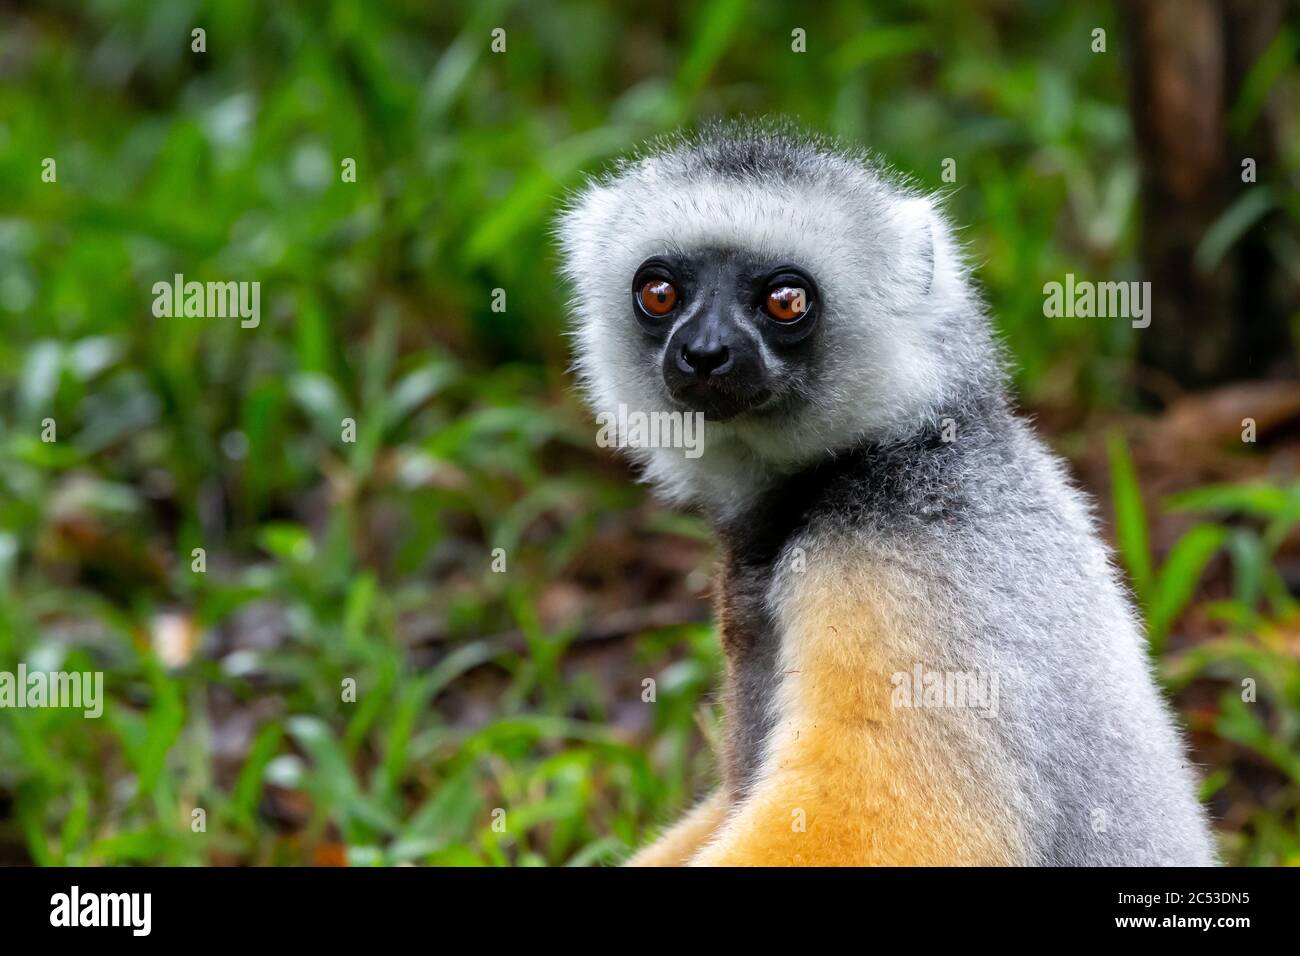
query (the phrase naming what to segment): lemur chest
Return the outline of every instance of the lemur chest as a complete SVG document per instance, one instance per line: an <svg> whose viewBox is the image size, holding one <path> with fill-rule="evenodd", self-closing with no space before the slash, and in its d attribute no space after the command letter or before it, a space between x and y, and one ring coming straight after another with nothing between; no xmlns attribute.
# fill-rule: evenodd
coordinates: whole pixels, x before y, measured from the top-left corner
<svg viewBox="0 0 1300 956"><path fill-rule="evenodd" d="M723 644L728 660L726 779L735 802L759 802L773 819L772 840L787 840L791 813L821 839L844 842L845 858L901 863L1013 860L1024 856L1019 825L1009 814L1003 758L990 725L974 709L899 707L896 691L899 675L953 670L951 609L901 562L859 552L839 542L836 547L808 553L801 568L785 549L772 561L752 562L732 554L724 569L720 605Z"/></svg>
<svg viewBox="0 0 1300 956"><path fill-rule="evenodd" d="M871 574L849 554L809 554L805 548L788 547L769 557L731 551L723 565L718 612L722 645L727 658L725 779L734 796L744 798L762 769L780 725L801 714L818 713L837 722L857 722L892 734L881 706L889 703L890 674L911 668L926 653L917 641L892 625L899 620L897 597L884 589L865 594L862 586Z"/></svg>

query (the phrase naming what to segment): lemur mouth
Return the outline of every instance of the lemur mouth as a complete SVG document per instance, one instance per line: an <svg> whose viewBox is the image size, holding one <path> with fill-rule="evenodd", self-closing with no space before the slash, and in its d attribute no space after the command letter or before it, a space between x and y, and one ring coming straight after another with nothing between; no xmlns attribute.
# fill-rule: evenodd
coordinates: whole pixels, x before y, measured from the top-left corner
<svg viewBox="0 0 1300 956"><path fill-rule="evenodd" d="M740 393L707 381L699 381L681 385L670 391L674 401L692 411L703 413L706 420L724 422L761 407L771 398L771 392L767 389L746 390Z"/></svg>

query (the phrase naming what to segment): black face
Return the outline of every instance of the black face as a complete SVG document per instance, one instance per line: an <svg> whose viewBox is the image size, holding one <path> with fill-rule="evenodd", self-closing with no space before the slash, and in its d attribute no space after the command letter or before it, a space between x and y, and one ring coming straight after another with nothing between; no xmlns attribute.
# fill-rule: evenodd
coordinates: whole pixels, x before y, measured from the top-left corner
<svg viewBox="0 0 1300 956"><path fill-rule="evenodd" d="M798 379L820 311L816 285L806 270L787 262L765 262L733 252L710 250L688 256L657 256L647 260L636 270L632 285L633 310L654 354L666 343L662 373L669 392L676 401L719 422L778 401ZM770 367L759 344L760 338L773 360Z"/></svg>

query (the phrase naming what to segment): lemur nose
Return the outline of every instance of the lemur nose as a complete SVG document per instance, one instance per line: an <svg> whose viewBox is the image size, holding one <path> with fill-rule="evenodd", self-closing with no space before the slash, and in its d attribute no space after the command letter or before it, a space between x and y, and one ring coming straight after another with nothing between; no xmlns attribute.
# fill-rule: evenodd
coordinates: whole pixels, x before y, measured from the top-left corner
<svg viewBox="0 0 1300 956"><path fill-rule="evenodd" d="M706 379L711 376L724 374L731 366L731 354L729 348L721 342L707 343L693 343L682 346L681 358L686 368L702 379Z"/></svg>

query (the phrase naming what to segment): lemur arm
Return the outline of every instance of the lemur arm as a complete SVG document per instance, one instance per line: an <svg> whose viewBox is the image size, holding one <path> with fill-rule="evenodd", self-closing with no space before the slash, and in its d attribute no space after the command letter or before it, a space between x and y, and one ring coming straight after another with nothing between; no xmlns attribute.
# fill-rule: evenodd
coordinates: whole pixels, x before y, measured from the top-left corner
<svg viewBox="0 0 1300 956"><path fill-rule="evenodd" d="M896 673L910 671L914 662L943 659L930 642L924 615L907 600L907 581L887 566L831 566L807 571L805 589L791 597L784 608L783 681L772 702L779 719L771 731L753 788L691 861L691 866L1008 865L1027 862L1022 834L1012 811L1009 777L992 724L966 708L897 706L892 695Z"/></svg>
<svg viewBox="0 0 1300 956"><path fill-rule="evenodd" d="M956 800L942 785L913 787L905 783L897 787L877 780L881 793L863 792L863 778L845 774L839 782L819 774L820 780L798 771L789 775L779 775L754 792L689 861L690 866L750 867L801 866L941 866L964 865L1006 866L1024 863L1022 852L1000 821L982 819L981 808ZM841 784L856 785L857 792L841 790Z"/></svg>
<svg viewBox="0 0 1300 956"><path fill-rule="evenodd" d="M722 824L729 807L725 794L720 788L687 813L650 845L642 849L627 861L624 865L640 867L659 867L682 866L714 835Z"/></svg>
<svg viewBox="0 0 1300 956"><path fill-rule="evenodd" d="M962 752L980 743L959 720L939 719L932 710L874 714L859 723L844 723L823 712L793 719L776 728L768 760L753 791L726 817L711 839L689 860L691 866L887 866L1016 865L1027 861L1018 829L1008 816L1005 795L971 786L971 770Z"/></svg>

